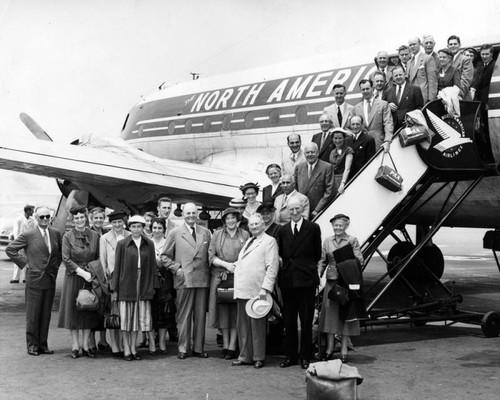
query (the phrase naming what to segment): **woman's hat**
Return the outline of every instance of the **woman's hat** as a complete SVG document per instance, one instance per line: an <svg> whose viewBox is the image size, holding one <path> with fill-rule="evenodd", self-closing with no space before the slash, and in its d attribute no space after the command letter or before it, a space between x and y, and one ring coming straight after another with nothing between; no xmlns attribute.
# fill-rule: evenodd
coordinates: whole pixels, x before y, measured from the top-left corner
<svg viewBox="0 0 500 400"><path fill-rule="evenodd" d="M345 138L349 136L353 134L352 133L342 128L338 127L338 128L333 129L331 134L333 135L334 133L339 132L343 134Z"/></svg>
<svg viewBox="0 0 500 400"><path fill-rule="evenodd" d="M266 293L266 300L261 300L259 296L253 298L247 301L245 308L245 310L248 316L255 319L259 319L265 317L271 310L273 305L273 301L272 297L270 293Z"/></svg>
<svg viewBox="0 0 500 400"><path fill-rule="evenodd" d="M276 211L276 209L273 204L274 203L268 202L266 202L262 204L257 208L257 213L267 212L271 212L271 213Z"/></svg>
<svg viewBox="0 0 500 400"><path fill-rule="evenodd" d="M121 211L112 211L108 216L109 223L110 222L117 220L126 220L124 219L128 216L127 215L125 212Z"/></svg>
<svg viewBox="0 0 500 400"><path fill-rule="evenodd" d="M249 182L242 186L240 186L240 189L244 195L246 191L247 190L251 188L256 189L254 190L258 193L260 186L256 183Z"/></svg>
<svg viewBox="0 0 500 400"><path fill-rule="evenodd" d="M140 215L135 215L130 218L129 217L128 223L129 227L130 225L136 223L140 223L144 226L146 225L146 221L145 218Z"/></svg>
<svg viewBox="0 0 500 400"><path fill-rule="evenodd" d="M240 219L241 215L235 208L230 207L226 209L225 209L222 214L221 219L224 222L227 215L232 214L234 214L238 220Z"/></svg>
<svg viewBox="0 0 500 400"><path fill-rule="evenodd" d="M438 53L444 53L448 55L449 57L453 59L454 55L453 54L448 48L443 48L439 50Z"/></svg>
<svg viewBox="0 0 500 400"><path fill-rule="evenodd" d="M230 207L241 208L245 208L246 206L246 201L243 199L234 198L230 201L229 205Z"/></svg>

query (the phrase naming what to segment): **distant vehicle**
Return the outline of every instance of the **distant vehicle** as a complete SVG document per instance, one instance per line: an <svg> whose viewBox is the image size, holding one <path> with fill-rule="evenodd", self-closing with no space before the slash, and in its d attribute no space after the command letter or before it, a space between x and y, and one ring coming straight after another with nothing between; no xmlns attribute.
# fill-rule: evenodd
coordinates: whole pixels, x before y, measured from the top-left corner
<svg viewBox="0 0 500 400"><path fill-rule="evenodd" d="M17 212L12 212L4 216L0 217L0 246L6 246L14 239L13 234L13 229L14 223L17 217L18 217Z"/></svg>

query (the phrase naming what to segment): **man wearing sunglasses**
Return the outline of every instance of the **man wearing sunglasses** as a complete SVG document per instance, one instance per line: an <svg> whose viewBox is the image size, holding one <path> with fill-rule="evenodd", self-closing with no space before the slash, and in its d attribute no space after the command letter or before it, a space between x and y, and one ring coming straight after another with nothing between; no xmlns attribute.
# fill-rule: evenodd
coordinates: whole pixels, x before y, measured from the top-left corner
<svg viewBox="0 0 500 400"><path fill-rule="evenodd" d="M61 234L57 229L50 227L51 213L47 207L37 207L35 213L36 227L23 233L6 247L6 254L20 269L27 267L25 300L26 306L26 331L27 351L29 355L34 356L53 353L48 347L47 341L53 301L55 292L57 273L62 260L61 251Z"/></svg>

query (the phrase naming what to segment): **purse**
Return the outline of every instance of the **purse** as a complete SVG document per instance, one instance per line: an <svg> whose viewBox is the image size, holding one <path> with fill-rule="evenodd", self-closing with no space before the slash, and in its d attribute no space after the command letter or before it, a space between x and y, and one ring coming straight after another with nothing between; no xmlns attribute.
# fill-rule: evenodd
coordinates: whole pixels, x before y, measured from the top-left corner
<svg viewBox="0 0 500 400"><path fill-rule="evenodd" d="M120 319L118 302L116 301L112 301L112 303L111 308L109 313L105 315L104 320L104 327L107 329L120 329L120 323L121 323Z"/></svg>
<svg viewBox="0 0 500 400"><path fill-rule="evenodd" d="M236 299L234 299L234 274L222 273L222 279L220 285L218 286L216 296L217 304L236 304Z"/></svg>
<svg viewBox="0 0 500 400"><path fill-rule="evenodd" d="M306 374L307 388L307 400L358 400L357 383L355 378L335 380L325 379L321 379L316 376L312 376L309 372Z"/></svg>
<svg viewBox="0 0 500 400"><path fill-rule="evenodd" d="M426 129L423 125L416 125L405 128L400 131L399 135L399 139L402 147L407 147L421 142L426 140L429 136Z"/></svg>
<svg viewBox="0 0 500 400"><path fill-rule="evenodd" d="M333 301L335 301L341 305L345 305L349 300L349 296L348 289L345 288L339 285L335 285L329 292L328 294L328 298Z"/></svg>
<svg viewBox="0 0 500 400"><path fill-rule="evenodd" d="M389 190L396 192L402 190L402 186L403 178L398 172L391 155L388 153L394 168L383 164L385 155L385 152L382 157L381 164L379 168L375 177L375 180L380 184Z"/></svg>
<svg viewBox="0 0 500 400"><path fill-rule="evenodd" d="M93 290L83 288L80 289L76 299L76 306L77 310L82 311L97 311L99 308L99 299Z"/></svg>

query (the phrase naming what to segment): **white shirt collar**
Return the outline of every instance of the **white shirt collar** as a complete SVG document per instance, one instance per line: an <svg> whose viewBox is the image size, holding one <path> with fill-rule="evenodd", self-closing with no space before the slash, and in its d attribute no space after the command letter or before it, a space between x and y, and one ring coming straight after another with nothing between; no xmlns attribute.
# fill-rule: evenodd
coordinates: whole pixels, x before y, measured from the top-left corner
<svg viewBox="0 0 500 400"><path fill-rule="evenodd" d="M185 226L186 226L189 232L192 232L192 228L195 228L195 232L196 230L196 225L195 223L192 227L189 225L185 222Z"/></svg>
<svg viewBox="0 0 500 400"><path fill-rule="evenodd" d="M301 227L304 219L302 216L301 219L297 222L291 221L292 231L295 229L295 223L297 226L297 228L300 233Z"/></svg>

